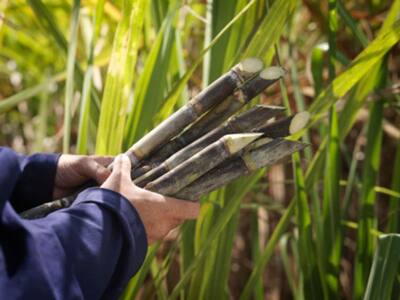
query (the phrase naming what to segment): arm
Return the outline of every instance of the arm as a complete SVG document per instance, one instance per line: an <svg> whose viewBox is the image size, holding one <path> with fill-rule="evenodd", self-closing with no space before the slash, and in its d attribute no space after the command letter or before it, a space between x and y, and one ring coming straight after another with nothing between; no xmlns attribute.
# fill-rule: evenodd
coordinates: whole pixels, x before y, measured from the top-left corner
<svg viewBox="0 0 400 300"><path fill-rule="evenodd" d="M5 182L10 181L11 176L15 179L11 187L12 189L10 200L16 211L20 212L42 204L74 193L77 188L88 180L96 181L100 184L108 177L110 173L105 166L112 162L113 157L97 156L67 155L53 154L43 154L43 153L27 156L19 154L8 148L0 147L0 163L3 172L10 173L1 181Z"/></svg>
<svg viewBox="0 0 400 300"><path fill-rule="evenodd" d="M121 195L112 191L98 188L91 188L81 193L71 208L54 213L45 218L32 221L21 220L7 203L2 214L0 232L0 242L1 246L0 257L0 294L7 299L22 299L39 297L43 299L57 298L74 299L98 299L102 297L108 299L116 298L120 294L130 278L137 272L145 257L147 246L145 230L142 222L133 206Z"/></svg>
<svg viewBox="0 0 400 300"><path fill-rule="evenodd" d="M7 148L1 148L0 155L0 161L16 162L11 168L12 173L16 176L16 181L10 199L12 204L17 211L22 211L52 200L53 198L53 194L54 180L57 168L57 164L60 156L59 154L35 154L30 156L26 156L17 153Z"/></svg>
<svg viewBox="0 0 400 300"><path fill-rule="evenodd" d="M69 299L98 298L113 299L119 296L129 279L138 270L144 259L147 246L146 235L150 243L163 238L169 231L187 219L192 219L197 216L199 209L198 203L191 203L167 197L141 189L133 185L130 179L130 159L123 155L117 159L112 173L103 184L101 188L91 188L82 192L71 207L54 213L44 218L32 221L24 220L18 216L11 205L0 196L0 295L8 299L23 298L65 298Z"/></svg>

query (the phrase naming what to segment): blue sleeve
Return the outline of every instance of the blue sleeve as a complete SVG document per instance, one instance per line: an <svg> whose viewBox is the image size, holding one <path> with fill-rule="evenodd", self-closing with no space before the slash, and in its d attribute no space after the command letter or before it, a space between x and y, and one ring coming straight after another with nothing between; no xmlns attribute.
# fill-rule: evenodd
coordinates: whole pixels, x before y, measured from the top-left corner
<svg viewBox="0 0 400 300"><path fill-rule="evenodd" d="M98 188L90 188L79 194L78 198L71 207L51 214L44 218L31 221L20 219L8 201L2 208L0 222L0 299L117 299L121 294L129 279L136 273L143 262L147 249L147 242L144 226L134 207L121 195L109 190Z"/></svg>
<svg viewBox="0 0 400 300"><path fill-rule="evenodd" d="M120 194L100 188L92 188L80 193L74 204L69 208L55 212L44 218L35 220L23 220L18 214L15 208L24 209L51 200L58 155L44 155L40 154L27 157L19 155L10 149L0 147L0 299L116 299L127 283L143 262L147 249L147 241L144 227L134 207Z"/></svg>
<svg viewBox="0 0 400 300"><path fill-rule="evenodd" d="M10 149L6 149L6 151L0 151L0 163L8 158L8 156L12 156L16 158L18 171L18 177L11 196L10 200L16 211L20 212L53 200L53 196L54 182L58 161L60 154L34 154L30 156L26 156L16 153Z"/></svg>

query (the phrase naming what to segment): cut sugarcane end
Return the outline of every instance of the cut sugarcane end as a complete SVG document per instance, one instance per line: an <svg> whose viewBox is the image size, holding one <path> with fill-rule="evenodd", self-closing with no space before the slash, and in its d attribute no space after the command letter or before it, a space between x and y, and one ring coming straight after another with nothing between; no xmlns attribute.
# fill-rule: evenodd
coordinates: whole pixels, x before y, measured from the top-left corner
<svg viewBox="0 0 400 300"><path fill-rule="evenodd" d="M251 143L248 148L245 149L248 150L252 150L260 147L272 141L273 140L272 138L264 137L263 137Z"/></svg>
<svg viewBox="0 0 400 300"><path fill-rule="evenodd" d="M309 112L305 111L298 113L293 117L289 127L289 131L290 135L292 135L300 131L306 126L310 119L310 115Z"/></svg>
<svg viewBox="0 0 400 300"><path fill-rule="evenodd" d="M233 154L236 153L257 139L262 136L262 133L244 133L242 134L233 134L225 135L223 138L223 142L227 148L229 152L229 153Z"/></svg>
<svg viewBox="0 0 400 300"><path fill-rule="evenodd" d="M249 73L249 74L256 73L261 71L264 65L263 61L261 59L253 57L251 57L245 59L239 63L239 67L242 72Z"/></svg>
<svg viewBox="0 0 400 300"><path fill-rule="evenodd" d="M282 68L277 66L273 66L263 70L260 74L260 77L266 80L273 80L278 79L284 76L286 73L285 69Z"/></svg>

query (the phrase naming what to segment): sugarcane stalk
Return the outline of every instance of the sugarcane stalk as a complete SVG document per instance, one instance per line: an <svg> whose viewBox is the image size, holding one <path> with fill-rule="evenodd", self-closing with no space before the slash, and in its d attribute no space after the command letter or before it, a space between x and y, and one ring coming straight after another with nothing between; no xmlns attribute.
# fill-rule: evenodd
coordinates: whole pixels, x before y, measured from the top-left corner
<svg viewBox="0 0 400 300"><path fill-rule="evenodd" d="M259 169L273 164L304 148L306 144L299 142L280 139L276 139L260 147L246 153L234 159L225 162L208 172L178 192L173 195L174 197L187 200L196 201L202 196L233 181L241 176L247 175L252 172Z"/></svg>
<svg viewBox="0 0 400 300"><path fill-rule="evenodd" d="M302 130L307 124L310 118L308 111L304 111L294 115L286 117L282 119L268 124L259 128L252 130L255 132L262 132L266 137L273 138L277 138L286 137L294 134Z"/></svg>
<svg viewBox="0 0 400 300"><path fill-rule="evenodd" d="M27 219L34 219L44 217L49 214L60 209L66 208L70 206L76 198L67 197L61 199L45 203L41 205L37 206L25 211L20 214L22 218Z"/></svg>
<svg viewBox="0 0 400 300"><path fill-rule="evenodd" d="M248 58L239 63L226 73L219 78L193 98L185 105L156 127L143 137L130 148L126 152L132 163L132 167L138 166L141 161L148 156L155 150L175 136L185 128L214 106L221 102L234 92L234 90L244 82L248 78L253 76L261 70L263 66L262 60L256 58Z"/></svg>
<svg viewBox="0 0 400 300"><path fill-rule="evenodd" d="M281 139L277 139L262 145L255 149L251 148L252 144L249 145L241 151L241 156L227 160L209 171L179 191L173 194L174 197L193 201L197 200L202 196L218 188L231 182L241 176L246 175L253 171L273 164L304 148L306 144L294 141L290 141ZM59 209L68 207L73 203L60 200L47 203L26 211L21 214L22 218L31 219L39 218ZM264 138L252 143L253 144L269 141ZM155 188L154 192L159 192ZM247 149L249 151L242 151Z"/></svg>
<svg viewBox="0 0 400 300"><path fill-rule="evenodd" d="M145 186L145 189L157 192L164 195L172 195L186 186L198 178L205 173L244 148L263 134L248 133L246 134L235 134L225 135L217 141L211 144L195 155L156 180L149 183Z"/></svg>
<svg viewBox="0 0 400 300"><path fill-rule="evenodd" d="M284 107L258 105L245 112L231 118L224 124L216 128L207 134L187 146L171 156L161 164L155 168L138 178L134 180L135 184L141 187L161 176L173 168L177 166L223 136L228 134L249 132L265 124L271 118L284 111Z"/></svg>
<svg viewBox="0 0 400 300"><path fill-rule="evenodd" d="M240 110L245 105L265 89L283 77L285 70L280 67L273 66L265 69L253 78L244 83L230 96L210 110L178 136L174 138L162 147L152 155L147 163L150 166L163 161L171 155L205 134L218 126L231 116ZM138 175L143 172L137 171L132 174L134 179Z"/></svg>

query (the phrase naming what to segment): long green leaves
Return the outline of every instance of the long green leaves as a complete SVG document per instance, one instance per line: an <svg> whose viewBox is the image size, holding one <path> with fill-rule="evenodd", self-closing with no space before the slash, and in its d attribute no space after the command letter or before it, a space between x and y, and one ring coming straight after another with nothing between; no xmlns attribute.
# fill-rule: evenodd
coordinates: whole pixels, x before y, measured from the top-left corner
<svg viewBox="0 0 400 300"><path fill-rule="evenodd" d="M376 228L377 222L374 212L374 206L376 197L374 187L376 183L380 162L382 135L383 101L378 101L373 103L370 112L367 136L366 158L367 164L364 165L363 176L363 182L359 204L359 222L357 236L357 253L355 265L354 282L354 299L361 299L364 291L371 264L373 252L375 247L375 239L370 235L369 231ZM386 81L385 64L381 64L380 81L379 87L384 87Z"/></svg>
<svg viewBox="0 0 400 300"><path fill-rule="evenodd" d="M167 76L169 69L174 39L174 28L173 23L175 18L176 10L175 6L172 6L171 11L165 19L160 29L156 40L148 56L142 72L136 85L136 90L133 107L129 114L126 129L126 146L127 148L143 135L152 125L153 118L163 101L167 90Z"/></svg>
<svg viewBox="0 0 400 300"><path fill-rule="evenodd" d="M70 144L71 129L72 117L72 113L71 108L74 95L74 82L75 64L75 60L77 44L78 27L80 6L80 0L75 0L73 4L70 26L70 34L68 47L67 70L67 75L65 93L64 121L63 151L67 154L69 152Z"/></svg>
<svg viewBox="0 0 400 300"><path fill-rule="evenodd" d="M304 152L304 156L294 155L292 169L288 167L277 173L284 182L275 183L276 173L245 178L202 199L202 209L198 220L184 224L175 241L151 247L141 271L130 282L122 298L193 299L262 299L271 297L271 293L280 293L278 297L292 297L299 300L352 298L359 299L385 299L399 295L398 235L382 235L378 230L393 233L400 231L400 147L390 134L382 137L387 124L398 125L398 95L390 95L391 89L385 89L388 99L380 97L385 79L391 86L398 72L396 52L390 52L400 41L400 0L393 0L389 11L384 1L374 0L363 6L362 14L357 13L358 1L327 0L323 3L317 1L275 0L215 0L199 1L165 0L79 1L28 1L16 0L0 5L3 13L0 24L0 104L1 140L29 151L60 151L63 137L64 150L87 154L95 152L114 154L124 150L242 58L249 56L260 56L266 64L279 64L288 69L288 75L281 82L281 91L272 86L256 100L269 104L285 104L290 113L309 109L313 119L301 139L311 145ZM273 199L275 184L282 185L285 197L279 204ZM265 212L268 220L259 220L260 212ZM313 82L309 80L310 59ZM286 276L276 276L284 268ZM101 112L100 105L97 94L102 95ZM324 4L329 4L328 14Z"/></svg>
<svg viewBox="0 0 400 300"><path fill-rule="evenodd" d="M196 259L190 264L185 272L182 276L179 282L174 288L171 294L170 299L174 299L178 297L181 291L185 286L190 279L192 274L193 274L207 256L209 252L210 247L213 243L218 237L224 228L240 206L240 202L245 194L250 190L254 183L258 181L262 173L254 174L249 180L240 180L240 186L238 186L238 192L233 199L230 200L225 207L220 217L215 223L212 230L207 237L198 253L196 255Z"/></svg>
<svg viewBox="0 0 400 300"><path fill-rule="evenodd" d="M105 0L101 0L97 2L96 10L93 17L93 23L91 27L91 31L89 33L89 39L87 42L87 49L88 47L87 56L88 54L87 63L87 68L85 72L82 90L80 112L78 133L77 148L77 152L81 154L85 154L88 152L89 132L90 119L91 101L91 94L93 81L94 63L94 55L95 45L100 33L100 28L103 19L104 9ZM85 25L91 26L87 24Z"/></svg>
<svg viewBox="0 0 400 300"><path fill-rule="evenodd" d="M352 64L350 68L337 77L335 79L332 83L313 103L310 108L310 111L313 115L313 120L315 121L322 117L322 115L326 112L327 108L335 102L338 98L343 96L351 88L378 62L382 59L382 58L400 39L400 21L398 21L390 28L381 34L361 53L357 57Z"/></svg>
<svg viewBox="0 0 400 300"><path fill-rule="evenodd" d="M241 57L251 57L249 56L263 57L269 63L273 56L274 51L273 46L279 39L286 23L289 17L293 12L297 4L297 0L290 0L286 1L275 1L268 13L264 18L257 31L247 47Z"/></svg>
<svg viewBox="0 0 400 300"><path fill-rule="evenodd" d="M115 34L113 48L110 59L104 91L102 103L96 143L96 152L100 154L116 154L121 151L127 110L131 92L134 70L135 68L145 9L147 1L143 0L126 0L122 10L123 14Z"/></svg>
<svg viewBox="0 0 400 300"><path fill-rule="evenodd" d="M48 79L41 83L35 86L26 89L21 91L20 92L2 100L0 103L0 114L5 112L11 109L15 106L22 102L33 98L41 93L48 93L51 86L65 79L66 76L64 72Z"/></svg>
<svg viewBox="0 0 400 300"><path fill-rule="evenodd" d="M398 200L394 195L390 199L390 205L389 216L388 232L400 232L400 218L399 214L400 208L400 204ZM397 179L400 178L400 143L398 143L396 152L395 161L393 169L392 182L392 189L395 193L396 192L400 193L400 180Z"/></svg>
<svg viewBox="0 0 400 300"><path fill-rule="evenodd" d="M327 297L333 297L339 292L339 285L340 265L342 241L340 215L340 187L339 187L341 163L340 159L339 136L339 126L338 113L334 104L329 110L328 139L328 145L326 153L326 157L324 177L324 186L322 212L323 216L322 225L322 234L318 237L325 240L322 244L323 251L319 253L322 256L326 256L326 259L321 257L322 271L324 275L323 281L327 283L328 294ZM336 74L335 65L335 59L337 50L336 42L338 26L337 13L337 0L329 0L328 26L329 48L329 61L328 68L330 81L334 80Z"/></svg>
<svg viewBox="0 0 400 300"><path fill-rule="evenodd" d="M400 249L400 234L389 234L387 235L383 235L379 237L378 246L374 258L370 274L369 275L368 284L365 291L364 300L384 300L395 299L399 295L392 295L393 287L394 282L399 280L397 276L398 274L400 259L399 253Z"/></svg>

